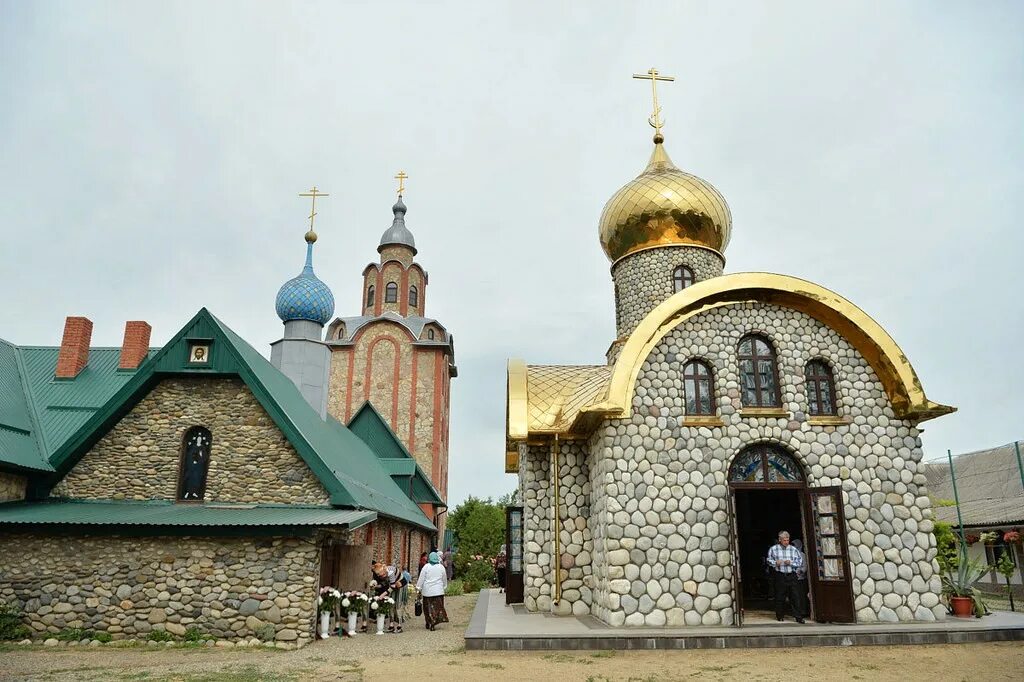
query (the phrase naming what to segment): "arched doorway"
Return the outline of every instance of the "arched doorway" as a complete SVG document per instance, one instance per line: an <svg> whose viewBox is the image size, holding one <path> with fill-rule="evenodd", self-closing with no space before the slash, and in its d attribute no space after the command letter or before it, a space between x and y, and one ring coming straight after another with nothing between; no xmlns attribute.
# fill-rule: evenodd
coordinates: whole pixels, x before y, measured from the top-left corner
<svg viewBox="0 0 1024 682"><path fill-rule="evenodd" d="M774 622L772 575L766 570L765 560L768 550L776 542L779 531L787 530L793 540L801 539L806 557L810 616L818 621L854 622L853 601L840 488L836 487L808 488L804 470L793 456L779 446L764 443L751 446L738 453L729 469L729 479L733 536L733 567L738 622Z"/></svg>

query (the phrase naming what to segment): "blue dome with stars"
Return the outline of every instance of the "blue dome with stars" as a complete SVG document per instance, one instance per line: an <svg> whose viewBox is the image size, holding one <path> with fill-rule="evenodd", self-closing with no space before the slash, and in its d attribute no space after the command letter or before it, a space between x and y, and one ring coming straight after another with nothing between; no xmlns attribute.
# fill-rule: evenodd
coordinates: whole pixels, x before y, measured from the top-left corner
<svg viewBox="0 0 1024 682"><path fill-rule="evenodd" d="M305 265L301 273L283 284L276 297L276 313L283 322L297 320L306 320L325 325L333 315L335 307L334 297L329 287L315 276L312 265L312 251L315 234L311 232L307 235L307 255Z"/></svg>

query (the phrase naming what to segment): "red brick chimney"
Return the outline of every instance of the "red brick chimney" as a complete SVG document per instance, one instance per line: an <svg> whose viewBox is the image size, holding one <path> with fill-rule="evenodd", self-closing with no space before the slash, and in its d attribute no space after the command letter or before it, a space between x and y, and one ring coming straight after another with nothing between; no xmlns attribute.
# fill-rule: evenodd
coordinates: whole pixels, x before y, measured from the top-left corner
<svg viewBox="0 0 1024 682"><path fill-rule="evenodd" d="M93 324L88 318L68 316L66 321L55 373L56 378L75 378L87 365Z"/></svg>
<svg viewBox="0 0 1024 682"><path fill-rule="evenodd" d="M126 321L124 336L120 357L119 369L136 369L146 357L148 353L152 327L145 321Z"/></svg>

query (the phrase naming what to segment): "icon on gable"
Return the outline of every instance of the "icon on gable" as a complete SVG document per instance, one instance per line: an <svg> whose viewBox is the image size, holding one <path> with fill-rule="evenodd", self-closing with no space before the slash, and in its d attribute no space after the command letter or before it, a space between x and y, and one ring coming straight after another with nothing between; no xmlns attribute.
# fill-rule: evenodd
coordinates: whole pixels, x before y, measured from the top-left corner
<svg viewBox="0 0 1024 682"><path fill-rule="evenodd" d="M209 341L191 343L189 347L189 358L188 362L191 364L205 364L209 363L210 345Z"/></svg>

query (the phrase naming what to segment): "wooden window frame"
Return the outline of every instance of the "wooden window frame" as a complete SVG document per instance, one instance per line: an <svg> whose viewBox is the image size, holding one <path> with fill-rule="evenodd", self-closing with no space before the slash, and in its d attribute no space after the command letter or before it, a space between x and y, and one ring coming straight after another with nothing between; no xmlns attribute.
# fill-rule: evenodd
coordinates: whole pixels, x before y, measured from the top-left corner
<svg viewBox="0 0 1024 682"><path fill-rule="evenodd" d="M678 293L688 287L693 285L696 281L694 273L692 269L685 265L678 265L673 271L673 285L674 293Z"/></svg>
<svg viewBox="0 0 1024 682"><path fill-rule="evenodd" d="M375 285L371 284L368 288L364 307L372 307L375 303Z"/></svg>
<svg viewBox="0 0 1024 682"><path fill-rule="evenodd" d="M410 285L408 297L409 301L408 305L411 307L418 307L419 298L417 285Z"/></svg>
<svg viewBox="0 0 1024 682"><path fill-rule="evenodd" d="M824 359L814 358L805 365L805 384L807 388L808 414L813 417L822 416L836 416L838 412L834 376L831 366ZM825 383L830 396L831 407L830 411L824 411L822 407L821 384ZM812 369L821 368L824 374L812 374Z"/></svg>
<svg viewBox="0 0 1024 682"><path fill-rule="evenodd" d="M385 289L385 296L384 303L398 303L398 286L396 282L387 282Z"/></svg>
<svg viewBox="0 0 1024 682"><path fill-rule="evenodd" d="M778 363L778 354L771 340L764 334L745 334L736 345L740 380L741 403L744 407L767 408L781 408L781 388L779 380ZM760 374L758 370L758 362L770 359L774 389L768 403L764 403L761 398L764 387L761 385ZM745 399L746 389L746 383L744 379L743 363L746 359L751 361L753 369L755 404L748 404ZM769 349L769 355L760 355L757 351L757 340L762 341ZM751 354L747 355L742 353L742 346L748 339L751 343Z"/></svg>
<svg viewBox="0 0 1024 682"><path fill-rule="evenodd" d="M686 411L686 416L698 416L703 417L715 415L717 407L714 388L714 373L712 368L706 361L694 358L687 361L683 367L683 381L684 407L689 402L686 390L687 382L692 380L695 389L694 404L696 408L695 412ZM703 411L700 406L703 395L701 388L702 378L707 384L708 411ZM698 368L703 368L707 374L702 377Z"/></svg>
<svg viewBox="0 0 1024 682"><path fill-rule="evenodd" d="M212 433L209 428L201 425L194 425L185 430L181 440L175 502L185 504L204 503L208 480L209 468L212 457ZM183 477L185 470L185 465L186 445L192 432L199 429L204 430L210 439L210 451L204 468L202 485L199 497L196 499L182 499L182 493Z"/></svg>

